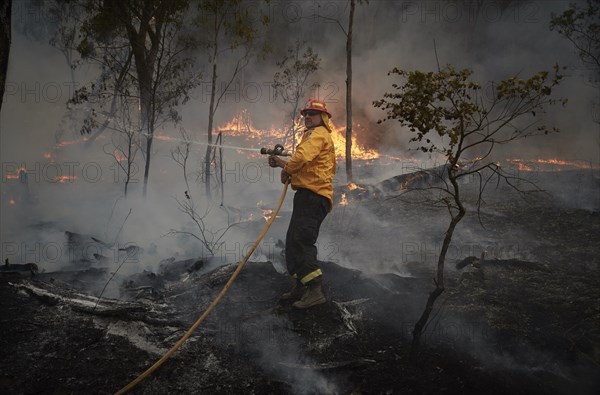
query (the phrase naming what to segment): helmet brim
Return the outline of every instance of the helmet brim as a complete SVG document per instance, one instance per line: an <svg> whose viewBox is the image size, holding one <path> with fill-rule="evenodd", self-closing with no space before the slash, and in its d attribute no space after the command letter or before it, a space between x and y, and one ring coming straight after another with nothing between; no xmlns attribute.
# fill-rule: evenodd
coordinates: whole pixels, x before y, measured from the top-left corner
<svg viewBox="0 0 600 395"><path fill-rule="evenodd" d="M328 111L324 111L320 109L312 108L305 108L300 111L300 114L303 116L305 116L305 113L308 111L319 111L319 112L327 114L330 117L328 118L332 118L332 116Z"/></svg>

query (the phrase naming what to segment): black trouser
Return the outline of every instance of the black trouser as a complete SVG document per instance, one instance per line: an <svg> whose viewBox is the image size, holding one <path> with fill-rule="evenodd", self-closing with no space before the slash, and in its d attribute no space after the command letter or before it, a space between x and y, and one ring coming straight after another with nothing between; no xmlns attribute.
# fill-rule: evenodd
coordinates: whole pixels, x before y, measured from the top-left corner
<svg viewBox="0 0 600 395"><path fill-rule="evenodd" d="M289 226L286 237L286 250L285 254L288 273L305 284L318 277L322 274L317 264L317 251L316 242L318 237L320 225L326 216L330 207L330 203L328 199L307 189L298 189L294 196L292 217Z"/></svg>

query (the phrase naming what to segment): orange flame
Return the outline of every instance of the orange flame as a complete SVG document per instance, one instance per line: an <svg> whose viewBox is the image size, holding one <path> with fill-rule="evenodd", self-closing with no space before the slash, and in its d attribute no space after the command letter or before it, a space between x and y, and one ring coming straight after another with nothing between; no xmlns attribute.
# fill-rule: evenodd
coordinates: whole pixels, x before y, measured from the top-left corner
<svg viewBox="0 0 600 395"><path fill-rule="evenodd" d="M580 161L570 161L553 158L549 159L544 159L540 158L527 160L518 158L507 159L507 162L514 166L517 170L524 171L558 171L576 169L599 169L599 166L590 162Z"/></svg>
<svg viewBox="0 0 600 395"><path fill-rule="evenodd" d="M15 172L11 174L7 174L5 177L7 178L5 179L20 179L20 176L21 172L27 172L27 170L25 168L21 167L17 169L16 170Z"/></svg>
<svg viewBox="0 0 600 395"><path fill-rule="evenodd" d="M60 142L55 145L55 148L61 148L67 146L84 142L85 142L89 139L87 137L83 137L79 139L77 139L64 141Z"/></svg>
<svg viewBox="0 0 600 395"><path fill-rule="evenodd" d="M264 209L262 210L263 214L263 218L267 221L270 219L273 212L273 210L271 209Z"/></svg>
<svg viewBox="0 0 600 395"><path fill-rule="evenodd" d="M348 201L345 193L342 193L341 195L341 199L339 205L342 206L346 206L348 205Z"/></svg>
<svg viewBox="0 0 600 395"><path fill-rule="evenodd" d="M117 160L119 162L125 162L127 161L127 157L123 155L124 154L120 151L116 149L113 151L113 155L116 161Z"/></svg>
<svg viewBox="0 0 600 395"><path fill-rule="evenodd" d="M358 189L363 190L365 190L365 188L359 186L353 182L349 182L347 186L350 191Z"/></svg>
<svg viewBox="0 0 600 395"><path fill-rule="evenodd" d="M68 175L64 176L59 176L54 179L60 183L72 182L76 180L77 178L77 176L71 176Z"/></svg>
<svg viewBox="0 0 600 395"><path fill-rule="evenodd" d="M341 160L346 157L345 153L346 149L345 127L335 127L332 122L333 131L331 135L334 142L336 153L336 159ZM368 149L361 145L357 143L356 136L352 135L352 142L351 155L353 159L361 159L363 160L376 159L380 157L380 153L372 149Z"/></svg>
<svg viewBox="0 0 600 395"><path fill-rule="evenodd" d="M264 146L273 145L273 140L283 140L290 132L289 128L277 128L273 127L267 130L261 130L256 128L253 124L251 116L247 110L243 110L229 121L216 129L224 133L229 136L242 137L248 141L258 142ZM333 129L331 135L336 151L336 157L339 161L345 158L346 141L345 134L345 127L337 127L331 123ZM358 144L355 136L353 136L351 153L353 159L375 159L381 157L378 152ZM300 132L296 139L299 140L303 127L300 121L294 122L294 131Z"/></svg>
<svg viewBox="0 0 600 395"><path fill-rule="evenodd" d="M154 133L153 135L153 139L158 139L156 140L164 141L179 142L180 140L181 139L177 138L171 136L159 134Z"/></svg>
<svg viewBox="0 0 600 395"><path fill-rule="evenodd" d="M280 140L285 138L286 131L284 129L272 128L269 130L261 130L254 127L252 119L248 110L242 110L224 125L217 128L218 131L227 134L227 136L242 137L247 140L263 142L269 139L273 139Z"/></svg>
<svg viewBox="0 0 600 395"><path fill-rule="evenodd" d="M271 209L263 209L261 206L263 205L263 201L261 200L257 202L256 206L262 211L264 220L267 221L270 219L272 214L273 214L273 210Z"/></svg>

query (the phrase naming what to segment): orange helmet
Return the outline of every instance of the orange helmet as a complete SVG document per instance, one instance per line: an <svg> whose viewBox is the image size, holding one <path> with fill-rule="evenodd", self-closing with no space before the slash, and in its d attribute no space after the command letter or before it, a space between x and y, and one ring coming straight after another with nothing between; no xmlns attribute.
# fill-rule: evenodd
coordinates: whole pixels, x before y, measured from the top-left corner
<svg viewBox="0 0 600 395"><path fill-rule="evenodd" d="M331 118L331 115L327 110L325 102L317 100L318 99L310 98L306 103L303 109L300 111L301 115L306 115L304 114L308 111L313 110L319 111L325 113Z"/></svg>

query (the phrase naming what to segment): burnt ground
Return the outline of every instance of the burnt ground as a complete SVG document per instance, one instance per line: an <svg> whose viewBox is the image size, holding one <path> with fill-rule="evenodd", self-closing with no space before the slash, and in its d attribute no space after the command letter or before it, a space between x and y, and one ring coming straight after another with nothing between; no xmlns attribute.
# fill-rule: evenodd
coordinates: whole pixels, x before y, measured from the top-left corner
<svg viewBox="0 0 600 395"><path fill-rule="evenodd" d="M468 267L459 271L448 263L446 292L442 293L424 337L418 362L409 362L410 332L432 287L430 265L425 265L408 278L388 273L366 273L323 261L327 303L301 312L277 299L292 284L268 262L250 262L217 309L178 352L132 392L143 394L186 393L278 393L553 394L595 394L600 392L600 271L600 212L560 207L551 201L533 205L498 200L483 215L488 230L501 238L534 236L526 258L485 259L480 268ZM98 301L83 291L106 283L111 274L106 270L45 273L34 276L4 273L0 278L1 334L0 393L29 394L112 393L136 377L168 350L211 302L235 268L231 264L207 272L193 259L165 264L164 269L113 280L121 285L121 295ZM377 215L391 220L417 214L403 210L399 201L387 200L378 205ZM474 215L465 219L465 226L478 221ZM421 219L436 213L418 210Z"/></svg>

